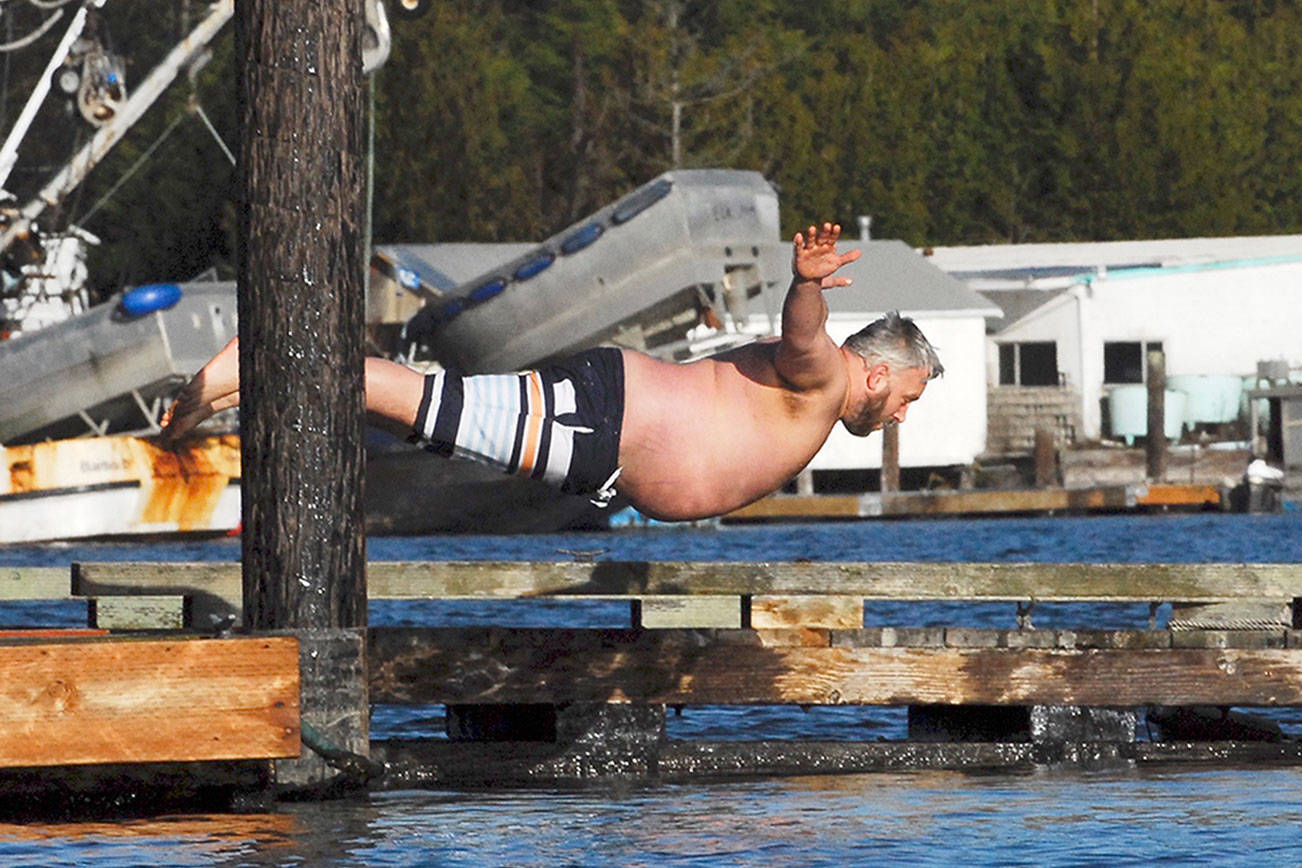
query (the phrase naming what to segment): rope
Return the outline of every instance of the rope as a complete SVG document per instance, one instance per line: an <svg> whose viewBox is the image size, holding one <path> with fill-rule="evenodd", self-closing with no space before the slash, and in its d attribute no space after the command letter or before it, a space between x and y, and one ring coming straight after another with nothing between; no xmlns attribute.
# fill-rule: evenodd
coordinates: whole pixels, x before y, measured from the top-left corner
<svg viewBox="0 0 1302 868"><path fill-rule="evenodd" d="M62 18L63 13L60 9L48 18L33 32L16 40L0 45L0 52L9 52L26 47L40 38Z"/></svg>
<svg viewBox="0 0 1302 868"><path fill-rule="evenodd" d="M224 141L202 108L202 106L195 101L191 108L200 118L217 143L232 166L236 166L236 158Z"/></svg>
<svg viewBox="0 0 1302 868"><path fill-rule="evenodd" d="M138 170L143 164L172 132L185 118L185 114L180 114L171 122L159 136L141 155L106 193L82 216L74 222L83 226Z"/></svg>
<svg viewBox="0 0 1302 868"><path fill-rule="evenodd" d="M1217 619L1213 620L1185 619L1178 620L1173 619L1168 622L1168 629L1175 631L1202 630L1249 631L1271 631L1280 630L1290 626L1277 620L1269 619L1260 619L1242 618L1240 619Z"/></svg>
<svg viewBox="0 0 1302 868"><path fill-rule="evenodd" d="M300 720L301 740L303 744L321 757L330 766L346 777L363 784L383 777L387 770L384 765L361 755L349 751L331 742L306 720Z"/></svg>

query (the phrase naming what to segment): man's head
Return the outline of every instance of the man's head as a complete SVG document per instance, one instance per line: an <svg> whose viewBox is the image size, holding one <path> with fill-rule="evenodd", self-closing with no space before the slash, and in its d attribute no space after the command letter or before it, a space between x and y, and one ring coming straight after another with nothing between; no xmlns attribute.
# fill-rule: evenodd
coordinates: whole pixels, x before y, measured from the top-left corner
<svg viewBox="0 0 1302 868"><path fill-rule="evenodd" d="M942 375L944 370L935 349L912 320L892 311L847 338L842 346L862 360L862 372L856 372L858 382L851 383L851 402L841 421L855 436L865 436L884 425L904 422L909 404L921 397L927 382Z"/></svg>

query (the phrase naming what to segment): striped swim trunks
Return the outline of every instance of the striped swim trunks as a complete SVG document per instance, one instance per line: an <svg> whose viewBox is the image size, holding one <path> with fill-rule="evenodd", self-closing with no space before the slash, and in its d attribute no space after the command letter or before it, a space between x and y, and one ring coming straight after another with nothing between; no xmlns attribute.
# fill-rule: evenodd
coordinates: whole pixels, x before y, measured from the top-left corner
<svg viewBox="0 0 1302 868"><path fill-rule="evenodd" d="M413 428L412 441L442 455L480 461L515 475L543 480L568 493L588 495L602 507L614 496L613 482L618 475L618 454L624 403L623 352L614 348L595 348L533 370L508 374L465 375L450 369L426 376L423 396Z"/></svg>

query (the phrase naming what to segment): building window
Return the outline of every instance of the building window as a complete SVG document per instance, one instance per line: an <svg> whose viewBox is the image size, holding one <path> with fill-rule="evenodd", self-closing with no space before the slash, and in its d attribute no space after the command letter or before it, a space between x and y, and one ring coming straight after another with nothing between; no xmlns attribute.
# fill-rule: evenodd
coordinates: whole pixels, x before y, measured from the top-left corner
<svg viewBox="0 0 1302 868"><path fill-rule="evenodd" d="M1044 386L1059 386L1060 379L1056 355L1056 341L1036 342L1004 343L999 345L999 385Z"/></svg>
<svg viewBox="0 0 1302 868"><path fill-rule="evenodd" d="M1104 363L1104 384L1136 384L1146 382L1147 351L1161 351L1163 347L1160 341L1111 341L1103 344Z"/></svg>

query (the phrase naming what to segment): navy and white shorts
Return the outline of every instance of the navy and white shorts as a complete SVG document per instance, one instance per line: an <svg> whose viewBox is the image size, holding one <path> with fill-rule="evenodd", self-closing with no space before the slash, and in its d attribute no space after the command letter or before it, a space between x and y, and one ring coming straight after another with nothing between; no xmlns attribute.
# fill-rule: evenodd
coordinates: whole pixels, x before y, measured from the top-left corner
<svg viewBox="0 0 1302 868"><path fill-rule="evenodd" d="M543 480L569 493L589 495L597 505L605 505L614 496L624 399L623 352L614 348L594 348L534 370L508 374L464 375L452 368L427 376L411 439L436 453L479 461L520 476Z"/></svg>

